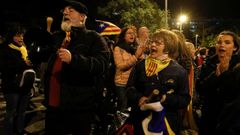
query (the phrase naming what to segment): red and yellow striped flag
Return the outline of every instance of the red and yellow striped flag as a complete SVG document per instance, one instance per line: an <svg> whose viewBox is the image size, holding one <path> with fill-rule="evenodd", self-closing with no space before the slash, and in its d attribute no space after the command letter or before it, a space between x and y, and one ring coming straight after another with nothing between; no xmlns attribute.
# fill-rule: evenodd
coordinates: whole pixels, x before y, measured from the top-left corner
<svg viewBox="0 0 240 135"><path fill-rule="evenodd" d="M116 35L120 34L121 30L118 26L110 22L101 20L96 20L97 24L97 32L101 34L102 35Z"/></svg>

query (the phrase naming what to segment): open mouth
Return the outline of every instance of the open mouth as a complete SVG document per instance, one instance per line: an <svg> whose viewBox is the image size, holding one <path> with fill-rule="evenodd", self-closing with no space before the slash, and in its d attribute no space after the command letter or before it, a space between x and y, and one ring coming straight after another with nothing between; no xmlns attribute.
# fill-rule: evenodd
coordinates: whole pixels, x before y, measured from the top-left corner
<svg viewBox="0 0 240 135"><path fill-rule="evenodd" d="M218 53L219 56L221 57L225 57L226 53L226 50L223 48L219 48Z"/></svg>
<svg viewBox="0 0 240 135"><path fill-rule="evenodd" d="M131 41L134 41L134 38L132 37L128 39Z"/></svg>
<svg viewBox="0 0 240 135"><path fill-rule="evenodd" d="M150 49L152 53L155 52L157 52L157 48L153 47L150 48L152 49Z"/></svg>
<svg viewBox="0 0 240 135"><path fill-rule="evenodd" d="M69 21L70 19L65 17L64 16L63 21Z"/></svg>
<svg viewBox="0 0 240 135"><path fill-rule="evenodd" d="M220 47L219 52L222 53L226 52L226 50L222 48L221 49Z"/></svg>

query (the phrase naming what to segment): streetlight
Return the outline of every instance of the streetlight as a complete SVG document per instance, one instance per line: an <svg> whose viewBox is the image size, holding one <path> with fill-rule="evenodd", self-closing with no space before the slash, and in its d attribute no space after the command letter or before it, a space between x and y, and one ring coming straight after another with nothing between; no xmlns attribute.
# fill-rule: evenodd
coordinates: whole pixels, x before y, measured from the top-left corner
<svg viewBox="0 0 240 135"><path fill-rule="evenodd" d="M168 7L168 0L165 0L165 28L168 28L168 11L167 13Z"/></svg>
<svg viewBox="0 0 240 135"><path fill-rule="evenodd" d="M198 47L197 43L198 41L198 36L200 35L196 34L195 37L195 45L197 49Z"/></svg>
<svg viewBox="0 0 240 135"><path fill-rule="evenodd" d="M180 32L183 32L183 27L182 29L183 22L184 24L187 20L187 16L185 15L180 15L179 18L179 26Z"/></svg>

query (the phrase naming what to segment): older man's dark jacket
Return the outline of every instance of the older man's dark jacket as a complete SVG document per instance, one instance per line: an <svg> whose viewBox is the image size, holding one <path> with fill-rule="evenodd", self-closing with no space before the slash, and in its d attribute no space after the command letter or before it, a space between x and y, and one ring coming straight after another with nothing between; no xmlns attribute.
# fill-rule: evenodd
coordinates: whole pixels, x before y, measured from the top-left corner
<svg viewBox="0 0 240 135"><path fill-rule="evenodd" d="M109 53L106 42L99 34L94 31L88 30L85 28L73 28L71 35L71 39L70 43L67 48L71 52L72 56L72 60L69 64L62 62L62 69L60 75L60 103L58 107L62 109L69 110L88 111L94 109L95 102L98 91L97 90L97 85L98 77L104 74L107 69L109 57ZM53 65L57 55L55 53L50 59L48 63L48 67L45 74L46 97L46 101L48 102L49 88L49 82ZM56 50L61 47L62 42L65 37L65 32L58 32L54 34L54 38Z"/></svg>

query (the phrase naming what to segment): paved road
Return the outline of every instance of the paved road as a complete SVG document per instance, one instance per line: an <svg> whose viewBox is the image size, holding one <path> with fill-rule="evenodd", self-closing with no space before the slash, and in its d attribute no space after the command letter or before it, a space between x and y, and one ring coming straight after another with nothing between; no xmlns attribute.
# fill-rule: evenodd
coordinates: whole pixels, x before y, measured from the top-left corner
<svg viewBox="0 0 240 135"><path fill-rule="evenodd" d="M45 112L46 108L42 105L42 101L44 100L44 96L40 90L40 93L38 88L39 83L36 83L34 86L36 93L31 99L30 102L29 108L27 109L26 116L26 125L25 130L29 133L25 135L42 135L44 134L45 120ZM115 114L114 115L116 103L114 96L111 93L109 97L108 95L102 102L104 103L103 109L104 115L101 116L103 116L99 122L97 121L96 125L93 124L94 129L91 135L112 135L112 131L113 132L118 128L121 120L119 121ZM0 135L3 135L3 123L5 112L6 103L1 92L1 86L0 88ZM123 116L125 120L125 118L127 116Z"/></svg>
<svg viewBox="0 0 240 135"><path fill-rule="evenodd" d="M30 99L30 103L26 113L26 125L25 130L30 133L27 135L43 135L44 132L43 132L45 125L44 119L45 115L45 109L46 109L42 104L42 102L44 98L43 94L40 94L38 91L38 89L36 89L36 94ZM5 110L6 104L6 103L4 100L2 93L0 91L0 135L3 135L3 124L4 116L6 112Z"/></svg>

